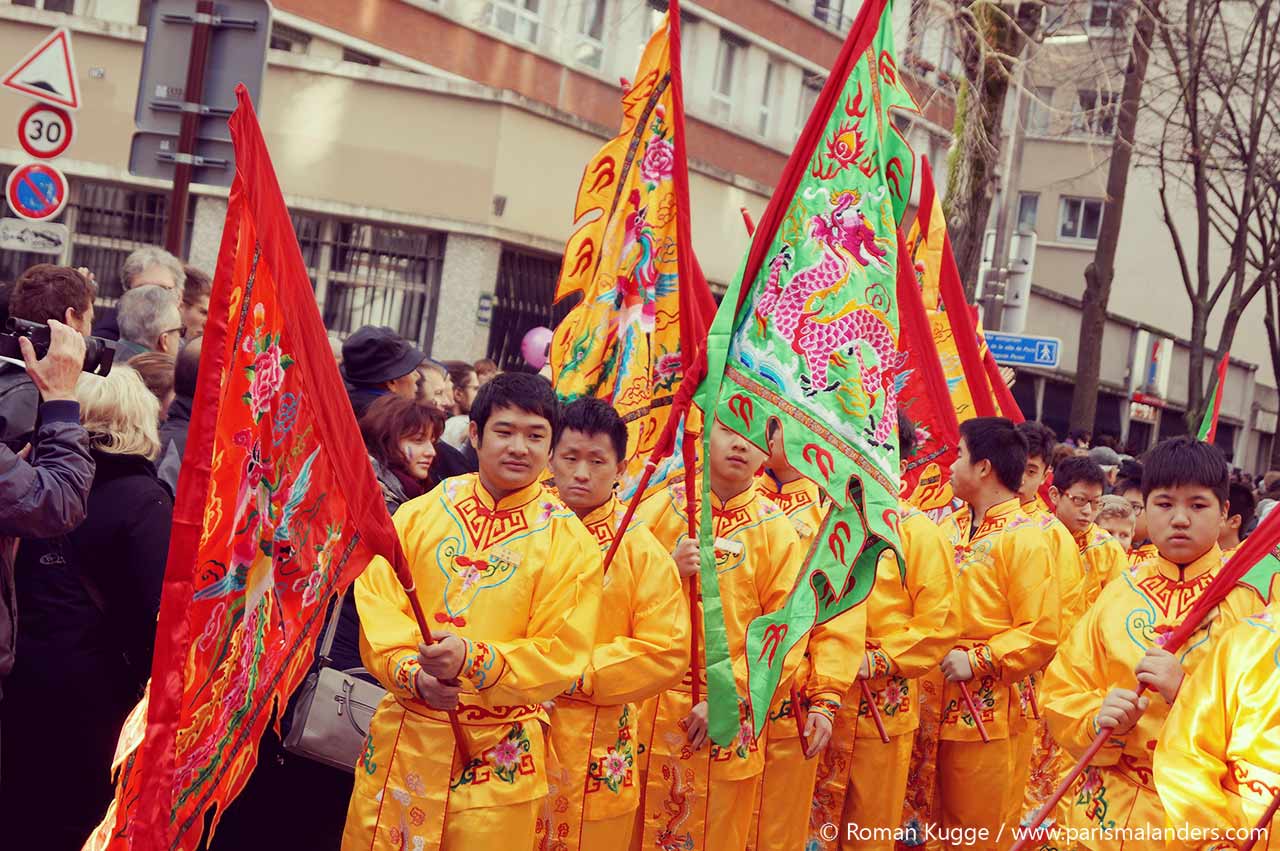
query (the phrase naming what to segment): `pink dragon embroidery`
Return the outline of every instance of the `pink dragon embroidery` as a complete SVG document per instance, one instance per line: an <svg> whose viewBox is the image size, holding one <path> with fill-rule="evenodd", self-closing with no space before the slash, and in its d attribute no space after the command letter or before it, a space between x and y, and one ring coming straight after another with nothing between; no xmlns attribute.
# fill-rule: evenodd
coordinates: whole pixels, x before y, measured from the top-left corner
<svg viewBox="0 0 1280 851"><path fill-rule="evenodd" d="M897 391L894 377L907 358L897 350L892 331L881 312L868 308L860 308L828 320L816 319L820 311L813 306L820 297L838 291L848 280L855 265L885 270L887 251L875 242L875 233L864 214L856 206L860 196L850 190L834 198L830 215L816 214L810 222L810 237L821 244L823 253L818 263L798 271L783 288L780 283L782 270L790 268L793 258L791 247L785 244L770 264L770 274L755 311L761 332L771 320L780 336L791 341L793 351L805 358L807 373L799 378L806 396L837 389L839 383L827 381L831 361L843 366L847 356L859 362L861 388L870 398L882 394L881 417L873 419L872 441L880 445L892 438ZM876 353L876 363L869 365L863 357L862 343L869 345Z"/></svg>

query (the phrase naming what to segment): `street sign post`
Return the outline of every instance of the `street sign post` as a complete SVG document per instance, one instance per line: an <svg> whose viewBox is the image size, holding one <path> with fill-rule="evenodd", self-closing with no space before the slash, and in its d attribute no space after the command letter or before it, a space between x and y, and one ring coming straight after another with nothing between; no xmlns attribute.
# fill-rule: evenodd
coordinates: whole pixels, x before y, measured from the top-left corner
<svg viewBox="0 0 1280 851"><path fill-rule="evenodd" d="M136 133L131 148L130 173L139 176L173 180L166 232L166 248L181 257L190 182L229 186L234 176L234 159L225 155L231 141L227 121L235 107L235 84L243 82L256 104L261 90L269 38L271 5L266 0L157 0L151 11L135 110Z"/></svg>
<svg viewBox="0 0 1280 851"><path fill-rule="evenodd" d="M14 169L6 181L5 196L10 209L18 216L29 221L42 221L56 217L68 201L68 184L62 173L51 165L44 163L29 163Z"/></svg>
<svg viewBox="0 0 1280 851"><path fill-rule="evenodd" d="M74 125L70 113L60 108L42 103L37 103L29 108L20 118L18 128L19 141L23 148L29 155L42 159L51 159L63 154L71 143L74 133Z"/></svg>
<svg viewBox="0 0 1280 851"><path fill-rule="evenodd" d="M1048 369L1058 368L1060 358L1061 340L1057 338L995 332L987 331L985 336L987 344L997 364L1038 367Z"/></svg>
<svg viewBox="0 0 1280 851"><path fill-rule="evenodd" d="M80 101L70 33L66 28L58 28L38 44L0 79L0 85L45 102L71 110L79 109Z"/></svg>

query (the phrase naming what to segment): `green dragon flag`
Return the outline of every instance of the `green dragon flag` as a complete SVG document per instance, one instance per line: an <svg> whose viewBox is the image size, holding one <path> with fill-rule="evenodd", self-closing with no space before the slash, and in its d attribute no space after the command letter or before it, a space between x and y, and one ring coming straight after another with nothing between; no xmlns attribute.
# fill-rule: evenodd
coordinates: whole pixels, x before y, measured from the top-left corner
<svg viewBox="0 0 1280 851"><path fill-rule="evenodd" d="M867 600L880 556L886 549L898 550L897 378L905 357L897 350L898 320L895 300L899 225L912 189L913 154L892 121L891 110L917 108L899 77L892 46L891 11L885 0L866 0L756 232L742 270L718 310L707 344L708 374L696 397L700 408L763 449L771 420L780 424L789 462L826 492L831 506L785 607L753 621L747 630L748 703L757 734L761 732L788 653L812 628ZM710 736L724 746L739 733L739 706L714 565L709 475L702 479L701 541ZM709 451L709 427L704 435L704 453Z"/></svg>

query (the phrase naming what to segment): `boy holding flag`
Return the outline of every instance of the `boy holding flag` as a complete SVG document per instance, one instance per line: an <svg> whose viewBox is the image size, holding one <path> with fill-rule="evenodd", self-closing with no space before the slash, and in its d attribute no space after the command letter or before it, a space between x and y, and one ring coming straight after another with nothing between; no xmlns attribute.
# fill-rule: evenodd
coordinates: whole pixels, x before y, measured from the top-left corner
<svg viewBox="0 0 1280 851"><path fill-rule="evenodd" d="M905 572L900 572L896 558L881 556L873 592L869 598L867 649L857 672L857 680L866 683L889 742L884 742L864 694L851 693L837 717L832 745L822 757L809 823L813 829L830 822L841 826L835 842L813 830L808 838L820 848L889 851L895 846L891 839L860 841L848 835L849 824L872 828L892 828L899 824L915 732L920 722L918 678L935 669L944 654L956 645L960 626L950 544L939 528L923 513L904 502L899 523ZM900 459L910 459L915 453L914 425L898 410Z"/></svg>
<svg viewBox="0 0 1280 851"><path fill-rule="evenodd" d="M706 679L703 658L695 658L686 679L645 706L640 728L648 765L642 800L643 833L632 845L643 848L674 846L692 851L742 851L746 845L755 799L764 762L756 731L741 706L741 728L736 741L724 748L708 741ZM781 607L796 580L804 552L790 520L776 506L760 497L754 477L767 458L765 453L717 421L713 425L707 462L711 480L716 569L729 647L740 695L746 693L745 642L747 624L754 618ZM693 616L697 625L704 623L701 596L696 594L699 557L697 542L689 537L683 479L645 501L638 512L664 547L673 552L681 576L693 585L698 602ZM701 701L692 703L693 678L697 676Z"/></svg>
<svg viewBox="0 0 1280 851"><path fill-rule="evenodd" d="M614 494L619 480L626 472L627 427L609 403L588 396L565 406L550 466L559 496L591 532L603 555L619 534L623 540L606 570L600 615L588 669L556 700L551 719L550 743L559 781L538 824L540 836L564 851L628 846L638 800L635 758L636 704L676 684L688 668L690 623L687 603L674 562L648 529L635 520L624 532L618 529L626 507Z"/></svg>
<svg viewBox="0 0 1280 851"><path fill-rule="evenodd" d="M1232 591L1212 618L1207 618L1177 657L1162 649L1161 637L1180 623L1225 562L1216 541L1225 515L1229 470L1219 451L1188 436L1166 439L1147 454L1142 483L1148 529L1157 554L1108 584L1071 634L1045 673L1042 707L1055 740L1074 756L1084 753L1100 730L1110 730L1108 741L1066 797L1066 825L1079 831L1082 846L1098 851L1127 847L1119 833L1109 840L1097 828L1164 828L1165 815L1152 780L1152 758L1166 719L1186 675L1208 657L1227 628L1265 605L1255 590L1244 585ZM1144 684L1152 695L1137 695L1136 683Z"/></svg>
<svg viewBox="0 0 1280 851"><path fill-rule="evenodd" d="M542 704L569 688L590 665L602 586L599 548L575 515L547 494L539 483L558 428L559 406L549 383L537 376L506 372L482 387L472 407L470 437L479 457L479 472L446 480L431 493L403 505L394 518L419 597L431 623L447 626L425 647L408 599L389 562L376 558L354 584L361 618L361 651L366 667L388 691L373 717L366 750L359 762L342 845L343 849L417 849L449 851L480 847L532 847L539 805L547 790L544 726L548 719ZM470 761L465 761L455 742L447 712L456 708Z"/></svg>
<svg viewBox="0 0 1280 851"><path fill-rule="evenodd" d="M1039 525L1023 511L1018 492L1027 466L1026 441L1007 418L982 417L962 423L958 457L952 467L952 485L957 496L965 502L944 527L954 547L958 604L961 618L960 640L939 665L946 683L942 692L937 781L944 829L976 828L981 834L975 847L995 850L997 838L1021 807L1029 766L1028 755L1017 747L1027 728L1022 683L1049 660L1059 643L1060 606L1051 553ZM979 717L975 718L961 689L967 687Z"/></svg>

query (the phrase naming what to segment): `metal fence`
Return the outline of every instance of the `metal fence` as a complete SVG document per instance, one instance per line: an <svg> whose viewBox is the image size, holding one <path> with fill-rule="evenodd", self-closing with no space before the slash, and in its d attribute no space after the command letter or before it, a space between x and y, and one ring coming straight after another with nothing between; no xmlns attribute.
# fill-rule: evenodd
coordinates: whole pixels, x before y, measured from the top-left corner
<svg viewBox="0 0 1280 851"><path fill-rule="evenodd" d="M366 324L392 326L401 336L414 341L429 353L433 335L446 240L445 233L417 230L299 212L291 215L326 327L344 336Z"/></svg>
<svg viewBox="0 0 1280 851"><path fill-rule="evenodd" d="M487 356L505 370L528 369L521 354L520 347L525 334L534 327L543 326L554 329L581 297L576 294L553 306L553 299L562 259L554 255L536 254L506 245L501 254L491 322Z"/></svg>

